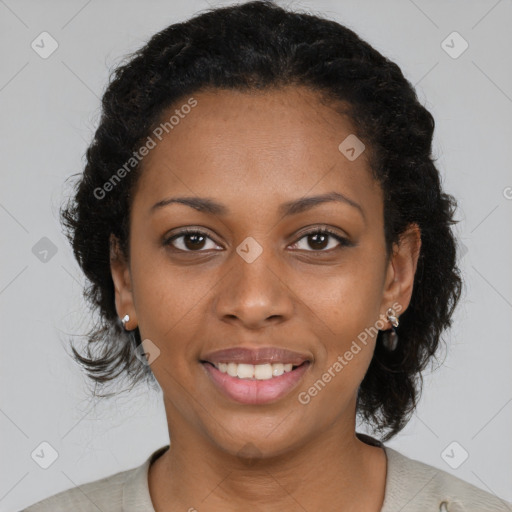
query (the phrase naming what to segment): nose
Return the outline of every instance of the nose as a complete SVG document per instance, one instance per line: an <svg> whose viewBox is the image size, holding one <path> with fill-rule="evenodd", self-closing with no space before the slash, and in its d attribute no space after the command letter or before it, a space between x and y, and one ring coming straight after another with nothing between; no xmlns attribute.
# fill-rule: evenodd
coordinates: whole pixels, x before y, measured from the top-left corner
<svg viewBox="0 0 512 512"><path fill-rule="evenodd" d="M216 314L222 321L242 324L245 328L257 330L271 323L279 323L291 318L294 308L294 296L289 278L289 271L284 270L283 266L273 254L271 249L266 249L260 244L262 250L256 259L244 258L244 252L233 254L228 271L219 284L214 304Z"/></svg>

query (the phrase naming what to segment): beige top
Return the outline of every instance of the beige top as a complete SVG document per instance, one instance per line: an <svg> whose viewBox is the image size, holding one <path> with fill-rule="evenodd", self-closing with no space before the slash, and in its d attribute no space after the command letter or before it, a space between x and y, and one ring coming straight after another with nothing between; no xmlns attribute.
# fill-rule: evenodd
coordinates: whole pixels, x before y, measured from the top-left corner
<svg viewBox="0 0 512 512"><path fill-rule="evenodd" d="M512 512L512 504L480 489L446 472L405 456L399 452L383 445L379 441L369 438L373 440L370 444L377 444L384 447L387 458L387 470L385 496L381 512ZM63 491L26 508L24 512L154 512L148 486L148 470L151 463L170 447L166 445L153 452L142 465L110 476Z"/></svg>

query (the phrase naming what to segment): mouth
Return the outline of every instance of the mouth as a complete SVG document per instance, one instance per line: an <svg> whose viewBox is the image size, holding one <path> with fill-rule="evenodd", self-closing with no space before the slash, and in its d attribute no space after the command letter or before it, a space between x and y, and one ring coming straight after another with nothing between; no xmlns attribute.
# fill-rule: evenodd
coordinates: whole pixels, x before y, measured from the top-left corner
<svg viewBox="0 0 512 512"><path fill-rule="evenodd" d="M208 364L212 366L221 373L229 375L230 377L248 380L257 380L264 381L277 378L302 366L309 363L309 361L305 361L297 366L290 363L268 363L255 365L251 364L230 362L228 363L213 363L209 361L200 361L204 364Z"/></svg>
<svg viewBox="0 0 512 512"><path fill-rule="evenodd" d="M310 357L282 349L268 348L253 350L242 348L236 348L216 352L206 356L199 361L216 389L228 398L242 404L264 404L276 402L290 393L301 381L311 364Z"/></svg>

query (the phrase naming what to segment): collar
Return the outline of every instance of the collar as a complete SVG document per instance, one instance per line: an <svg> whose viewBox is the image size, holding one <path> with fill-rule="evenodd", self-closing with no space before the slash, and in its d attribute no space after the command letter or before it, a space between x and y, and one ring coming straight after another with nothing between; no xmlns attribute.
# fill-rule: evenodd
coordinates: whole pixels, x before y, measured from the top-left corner
<svg viewBox="0 0 512 512"><path fill-rule="evenodd" d="M403 495L407 487L404 472L408 473L404 463L406 459L402 454L386 446L380 441L363 433L356 433L357 437L367 444L382 447L385 452L387 460L387 467L385 496L381 512L396 512L413 500L414 496ZM168 450L170 445L166 445L159 448L150 455L143 464L135 469L126 480L123 487L122 503L124 512L138 512L142 510L149 512L155 512L150 496L148 479L149 467L158 457ZM433 467L430 472L423 473L421 480L417 478L418 492L432 480L436 472Z"/></svg>
<svg viewBox="0 0 512 512"><path fill-rule="evenodd" d="M135 469L126 480L123 487L122 502L122 510L125 512L139 512L143 510L147 512L155 512L151 499L149 491L149 484L148 477L150 465L169 448L169 444L158 449L151 454L142 465Z"/></svg>

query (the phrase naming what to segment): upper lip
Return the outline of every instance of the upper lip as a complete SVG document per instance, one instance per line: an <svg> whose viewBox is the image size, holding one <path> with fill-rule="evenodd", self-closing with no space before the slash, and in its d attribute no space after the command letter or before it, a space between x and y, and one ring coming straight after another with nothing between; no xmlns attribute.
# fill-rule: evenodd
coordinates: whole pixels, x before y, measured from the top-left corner
<svg viewBox="0 0 512 512"><path fill-rule="evenodd" d="M215 363L227 363L231 362L258 365L258 364L273 363L291 364L296 366L312 359L307 355L281 348L273 347L262 347L254 349L243 347L233 347L235 348L224 349L208 353L200 360Z"/></svg>

